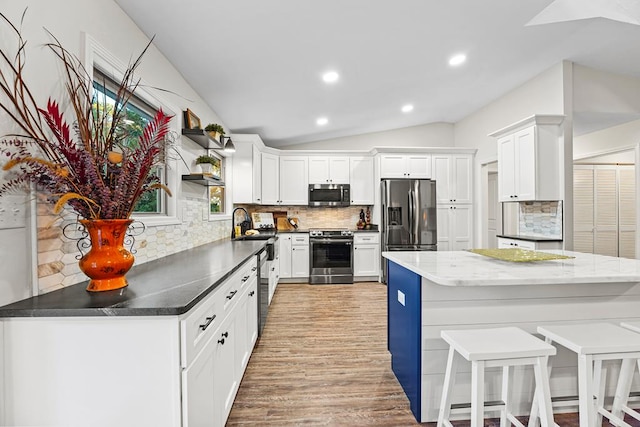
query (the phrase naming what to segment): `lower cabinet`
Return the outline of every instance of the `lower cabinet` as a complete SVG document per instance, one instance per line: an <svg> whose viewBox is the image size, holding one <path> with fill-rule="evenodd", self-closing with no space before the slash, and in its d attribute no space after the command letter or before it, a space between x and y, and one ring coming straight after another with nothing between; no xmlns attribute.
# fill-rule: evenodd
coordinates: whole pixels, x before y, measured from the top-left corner
<svg viewBox="0 0 640 427"><path fill-rule="evenodd" d="M353 268L354 272L354 279L369 280L379 277L380 271L380 242L379 233L358 232L354 234Z"/></svg>
<svg viewBox="0 0 640 427"><path fill-rule="evenodd" d="M537 241L506 238L498 237L498 248L516 248L528 250L541 250L562 249L562 241Z"/></svg>
<svg viewBox="0 0 640 427"><path fill-rule="evenodd" d="M472 205L464 204L453 205L439 204L437 207L437 235L438 251L455 251L459 250L470 249L472 244L472 232L473 228L472 215Z"/></svg>
<svg viewBox="0 0 640 427"><path fill-rule="evenodd" d="M309 235L306 233L283 233L279 234L279 251L280 262L279 267L280 279L304 279L309 277L309 264L310 260L309 247Z"/></svg>
<svg viewBox="0 0 640 427"><path fill-rule="evenodd" d="M28 425L113 427L221 427L225 424L257 337L257 258L252 257L187 312L181 315L19 317L0 319L0 367L4 377L0 384L0 426ZM133 285L127 292L136 292Z"/></svg>

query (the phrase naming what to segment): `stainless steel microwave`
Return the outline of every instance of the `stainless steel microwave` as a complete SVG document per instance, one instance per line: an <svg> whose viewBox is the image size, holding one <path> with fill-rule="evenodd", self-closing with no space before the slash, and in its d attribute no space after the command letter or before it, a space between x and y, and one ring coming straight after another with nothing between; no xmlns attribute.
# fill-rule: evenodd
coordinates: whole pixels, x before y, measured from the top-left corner
<svg viewBox="0 0 640 427"><path fill-rule="evenodd" d="M313 207L346 207L350 206L350 184L309 184L308 206Z"/></svg>

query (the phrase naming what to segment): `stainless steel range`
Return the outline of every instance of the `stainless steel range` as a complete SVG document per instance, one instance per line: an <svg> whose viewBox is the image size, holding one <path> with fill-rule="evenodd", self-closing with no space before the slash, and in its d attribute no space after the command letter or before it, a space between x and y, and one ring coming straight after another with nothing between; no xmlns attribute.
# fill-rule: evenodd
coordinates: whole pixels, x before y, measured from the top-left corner
<svg viewBox="0 0 640 427"><path fill-rule="evenodd" d="M341 229L327 229L323 230L310 230L310 269L309 280L311 284L349 284L353 283L353 235L352 231Z"/></svg>

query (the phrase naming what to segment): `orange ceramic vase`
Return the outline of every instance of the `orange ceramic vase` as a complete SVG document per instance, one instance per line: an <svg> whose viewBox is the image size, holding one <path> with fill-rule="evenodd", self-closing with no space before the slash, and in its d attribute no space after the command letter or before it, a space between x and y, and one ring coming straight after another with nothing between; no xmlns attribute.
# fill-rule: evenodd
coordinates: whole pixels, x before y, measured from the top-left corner
<svg viewBox="0 0 640 427"><path fill-rule="evenodd" d="M125 275L133 265L135 257L123 245L127 229L134 220L128 219L114 219L110 220L80 220L88 232L91 242L91 250L80 259L79 264L80 269L91 279L86 290L93 292L108 291L122 288L128 285Z"/></svg>

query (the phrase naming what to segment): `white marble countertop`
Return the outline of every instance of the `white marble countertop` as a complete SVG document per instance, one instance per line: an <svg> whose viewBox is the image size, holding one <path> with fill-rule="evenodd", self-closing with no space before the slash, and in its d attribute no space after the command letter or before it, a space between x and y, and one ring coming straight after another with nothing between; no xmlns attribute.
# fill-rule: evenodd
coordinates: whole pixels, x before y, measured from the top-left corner
<svg viewBox="0 0 640 427"><path fill-rule="evenodd" d="M612 283L640 282L640 260L612 257L559 250L546 250L542 252L562 254L575 257L570 259L530 262L511 262L498 260L465 251L382 252L382 256L437 284L447 286L471 286L561 284Z"/></svg>

